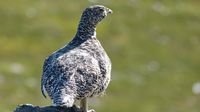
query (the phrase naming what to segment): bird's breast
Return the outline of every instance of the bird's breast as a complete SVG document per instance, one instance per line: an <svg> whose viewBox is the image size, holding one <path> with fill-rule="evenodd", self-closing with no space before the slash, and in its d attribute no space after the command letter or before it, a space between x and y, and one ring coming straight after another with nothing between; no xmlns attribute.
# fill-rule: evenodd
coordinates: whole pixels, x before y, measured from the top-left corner
<svg viewBox="0 0 200 112"><path fill-rule="evenodd" d="M101 73L102 76L105 77L109 76L110 78L111 70L111 62L109 57L99 41L96 39L92 39L90 40L89 40L82 45L81 48L82 49L89 53L92 56L98 61L99 66Z"/></svg>

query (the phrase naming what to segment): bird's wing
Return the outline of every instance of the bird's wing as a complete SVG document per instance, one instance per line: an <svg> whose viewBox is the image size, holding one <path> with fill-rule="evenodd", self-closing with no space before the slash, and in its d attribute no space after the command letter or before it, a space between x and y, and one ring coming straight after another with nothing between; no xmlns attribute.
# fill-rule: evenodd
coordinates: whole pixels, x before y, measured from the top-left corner
<svg viewBox="0 0 200 112"><path fill-rule="evenodd" d="M93 90L98 87L97 83L100 82L100 72L99 63L94 57L87 53L83 52L77 52L79 53L75 53L73 56L69 56L72 58L70 58L65 61L68 66L69 63L71 67L73 64L73 69L74 73L70 80L72 80L74 81L75 91L76 89L76 94L80 97L86 97L91 95ZM71 69L70 71L72 71ZM65 75L64 77L66 77Z"/></svg>
<svg viewBox="0 0 200 112"><path fill-rule="evenodd" d="M47 91L50 97L52 97L55 91L56 92L57 90L55 89L65 89L70 91L68 91L71 95L73 91L74 92L73 94L80 92L85 93L86 90L90 90L95 88L93 84L95 84L98 79L100 72L99 63L94 57L87 53L81 52L72 52L69 54L63 55L56 59L56 61L51 59L52 58L47 58L44 63L43 69L43 73L41 83L41 90L43 95L45 96L45 90ZM80 90L80 88L84 89L85 90ZM53 86L53 90L52 88Z"/></svg>
<svg viewBox="0 0 200 112"><path fill-rule="evenodd" d="M62 74L61 79L66 77L71 80L73 80L73 78L80 78L80 74L81 75L86 78L88 74L88 76L89 76L93 74L94 75L100 74L99 62L92 56L88 53L82 52L84 51L80 51L78 52L71 52L71 54L69 55L60 57L60 66L63 66L58 68L60 68L59 72L60 71L62 71Z"/></svg>

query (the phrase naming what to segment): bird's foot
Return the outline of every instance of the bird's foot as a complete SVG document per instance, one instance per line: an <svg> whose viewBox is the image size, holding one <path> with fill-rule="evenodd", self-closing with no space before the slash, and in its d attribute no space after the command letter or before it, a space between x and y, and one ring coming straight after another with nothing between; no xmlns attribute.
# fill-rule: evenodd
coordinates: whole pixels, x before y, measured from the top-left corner
<svg viewBox="0 0 200 112"><path fill-rule="evenodd" d="M84 110L80 112L97 112L93 109L85 111Z"/></svg>
<svg viewBox="0 0 200 112"><path fill-rule="evenodd" d="M86 112L97 112L93 109L89 110Z"/></svg>

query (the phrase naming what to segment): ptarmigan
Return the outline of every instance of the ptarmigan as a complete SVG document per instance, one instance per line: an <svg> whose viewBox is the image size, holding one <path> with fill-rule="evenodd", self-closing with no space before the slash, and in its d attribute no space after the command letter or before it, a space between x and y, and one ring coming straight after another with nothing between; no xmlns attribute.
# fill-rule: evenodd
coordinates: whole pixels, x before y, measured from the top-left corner
<svg viewBox="0 0 200 112"><path fill-rule="evenodd" d="M53 101L53 105L58 106L63 106L72 107L76 99L77 100L81 100L81 108L83 112L91 112L87 110L87 98L90 97L97 96L104 92L108 85L110 81L111 73L111 62L105 51L96 37L96 27L100 21L101 21L109 14L113 11L101 5L95 5L89 7L85 9L81 17L76 35L74 37L68 44L56 51L48 57L46 59L43 66L43 73L41 81L41 89L42 93L45 97L45 90Z"/></svg>

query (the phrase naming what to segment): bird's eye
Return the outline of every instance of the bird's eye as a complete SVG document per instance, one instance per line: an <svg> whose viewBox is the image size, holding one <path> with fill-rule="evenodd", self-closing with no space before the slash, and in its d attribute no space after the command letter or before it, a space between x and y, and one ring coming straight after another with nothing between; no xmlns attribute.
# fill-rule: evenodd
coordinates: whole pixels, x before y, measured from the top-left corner
<svg viewBox="0 0 200 112"><path fill-rule="evenodd" d="M100 12L103 12L105 10L101 9L100 8Z"/></svg>

